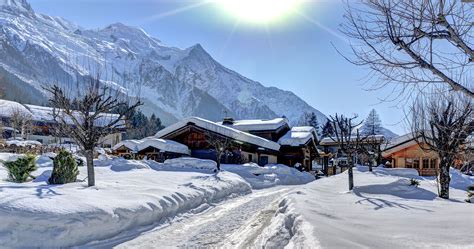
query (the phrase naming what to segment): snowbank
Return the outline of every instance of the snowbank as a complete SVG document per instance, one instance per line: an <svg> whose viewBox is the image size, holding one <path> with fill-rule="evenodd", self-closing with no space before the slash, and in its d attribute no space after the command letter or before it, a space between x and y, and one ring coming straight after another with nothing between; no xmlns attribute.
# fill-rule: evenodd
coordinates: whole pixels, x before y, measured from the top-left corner
<svg viewBox="0 0 474 249"><path fill-rule="evenodd" d="M252 188L257 189L272 187L279 185L292 185L305 184L315 180L314 176L306 172L301 172L294 168L279 164L273 164L262 167L256 164L252 163L241 165L222 165L221 167L223 170L231 172L239 175L252 185Z"/></svg>
<svg viewBox="0 0 474 249"><path fill-rule="evenodd" d="M189 170L185 172L167 171L159 171L149 166L157 163L145 161L128 161L116 159L100 161L100 166L96 167L96 187L88 188L85 182L79 182L63 185L47 185L46 181L51 173L52 167L40 167L33 175L39 176L36 181L18 184L5 181L7 171L0 164L0 225L0 239L3 247L68 247L119 236L123 232L166 221L182 213L204 210L213 203L234 195L241 195L251 192L251 186L239 176L228 172L208 173ZM78 179L82 180L86 179L86 168L81 166ZM14 155L0 154L0 159L13 160Z"/></svg>
<svg viewBox="0 0 474 249"><path fill-rule="evenodd" d="M298 247L298 243L308 243L312 240L316 240L321 247L332 248L466 248L472 247L472 232L474 221L474 210L471 204L465 202L466 196L466 189L457 188L469 184L474 184L474 178L462 175L453 169L451 173L452 177L450 193L451 200L438 198L435 179L431 177L421 177L409 170L374 168L374 172L368 172L366 167L355 167L354 176L355 187L352 191L348 191L347 172L334 176L322 179L302 186L285 197L286 203L293 210L283 217L293 215L305 221L303 225L288 223L293 234L306 234L288 241L296 243L289 247ZM409 186L410 178L416 178L421 182L419 187Z"/></svg>

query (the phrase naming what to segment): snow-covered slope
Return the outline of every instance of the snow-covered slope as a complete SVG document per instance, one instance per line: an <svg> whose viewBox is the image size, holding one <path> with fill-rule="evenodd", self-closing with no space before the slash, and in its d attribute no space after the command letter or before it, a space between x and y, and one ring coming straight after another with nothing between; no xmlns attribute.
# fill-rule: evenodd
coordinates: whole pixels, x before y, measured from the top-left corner
<svg viewBox="0 0 474 249"><path fill-rule="evenodd" d="M147 113L156 113L162 118L165 124L190 116L200 116L213 120L220 120L226 112L236 118L248 119L253 118L273 118L285 115L294 123L306 112L316 112L321 121L325 120L325 116L291 92L285 91L272 87L266 87L224 67L216 61L198 44L186 49L181 49L164 45L160 40L152 37L140 28L130 27L120 23L112 24L102 29L87 30L62 18L35 13L29 4L24 0L0 0L0 67L42 93L42 86L56 82L73 89L79 89L86 76L95 74L99 70L104 83L114 87L122 87L131 95L140 95L146 104L143 110Z"/></svg>

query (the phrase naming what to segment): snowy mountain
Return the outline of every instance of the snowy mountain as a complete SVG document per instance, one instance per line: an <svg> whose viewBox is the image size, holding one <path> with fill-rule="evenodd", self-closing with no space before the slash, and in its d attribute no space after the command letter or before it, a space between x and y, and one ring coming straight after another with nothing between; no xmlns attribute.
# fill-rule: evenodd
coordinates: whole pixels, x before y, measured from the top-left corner
<svg viewBox="0 0 474 249"><path fill-rule="evenodd" d="M112 24L102 29L88 30L59 17L53 17L34 12L27 0L0 0L0 79L4 82L7 96L38 102L45 102L43 86L53 83L81 92L81 85L86 77L100 73L103 83L126 92L132 96L141 96L146 105L142 109L146 114L156 113L166 125L188 116L199 116L213 120L220 120L225 113L239 119L260 118L273 118L285 115L293 123L297 122L305 112L315 112L322 123L326 118L323 114L309 105L293 93L273 87L266 87L223 66L216 61L198 44L186 49L181 49L168 46L139 28L131 27L120 23Z"/></svg>
<svg viewBox="0 0 474 249"><path fill-rule="evenodd" d="M380 126L379 131L377 135L384 135L384 136L387 140L391 140L394 138L399 137L399 135L388 129L382 126ZM365 121L364 123L354 128L354 131L351 133L355 134L358 129L361 134L367 124Z"/></svg>

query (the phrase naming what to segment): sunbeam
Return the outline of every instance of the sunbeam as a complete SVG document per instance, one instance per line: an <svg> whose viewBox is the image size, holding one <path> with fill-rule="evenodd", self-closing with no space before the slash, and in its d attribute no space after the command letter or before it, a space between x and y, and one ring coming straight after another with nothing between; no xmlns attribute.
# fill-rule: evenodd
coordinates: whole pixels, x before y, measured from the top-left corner
<svg viewBox="0 0 474 249"><path fill-rule="evenodd" d="M327 32L333 36L346 43L349 43L348 39L341 34L328 27L327 26L312 18L297 10L294 10L294 14L295 13L310 23L322 29Z"/></svg>
<svg viewBox="0 0 474 249"><path fill-rule="evenodd" d="M191 1L191 4L187 5L183 7L160 13L150 16L147 17L142 20L143 23L151 22L157 20L167 17L179 14L188 11L208 5L214 2L216 2L212 0L204 0L200 1Z"/></svg>

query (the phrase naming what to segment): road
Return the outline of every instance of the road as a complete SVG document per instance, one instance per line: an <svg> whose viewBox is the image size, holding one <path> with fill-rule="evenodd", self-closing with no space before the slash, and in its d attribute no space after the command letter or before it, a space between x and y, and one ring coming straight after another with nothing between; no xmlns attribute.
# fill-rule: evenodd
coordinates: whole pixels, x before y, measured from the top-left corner
<svg viewBox="0 0 474 249"><path fill-rule="evenodd" d="M237 248L247 248L253 245L259 234L270 222L278 207L278 202L284 194L291 190L287 187L279 187L256 191L248 195L235 198L225 201L206 211L177 221L172 222L168 225L155 228L140 234L129 240L115 245L115 248L190 248L204 248L208 247L217 248L224 248L228 247Z"/></svg>

